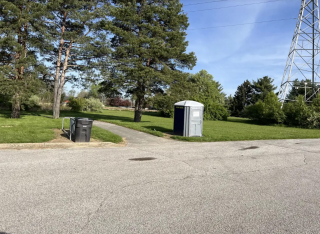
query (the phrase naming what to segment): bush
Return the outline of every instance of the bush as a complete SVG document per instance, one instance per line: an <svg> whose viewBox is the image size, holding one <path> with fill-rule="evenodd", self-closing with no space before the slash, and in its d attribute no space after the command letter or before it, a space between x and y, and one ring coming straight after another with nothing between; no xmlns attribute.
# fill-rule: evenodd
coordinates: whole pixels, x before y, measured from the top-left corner
<svg viewBox="0 0 320 234"><path fill-rule="evenodd" d="M286 116L285 123L292 126L309 127L310 125L309 121L308 120L312 115L312 109L305 103L304 98L302 95L298 96L294 102L287 103L284 107L284 112Z"/></svg>
<svg viewBox="0 0 320 234"><path fill-rule="evenodd" d="M209 104L207 104L204 108L204 119L207 120L227 120L228 116L229 118L229 113L227 109L221 104L219 103L213 102Z"/></svg>
<svg viewBox="0 0 320 234"><path fill-rule="evenodd" d="M71 106L71 111L77 111L75 112L83 111L86 101L84 98L78 98L70 97L69 100L68 104L67 104L70 108Z"/></svg>
<svg viewBox="0 0 320 234"><path fill-rule="evenodd" d="M131 107L131 102L128 100L122 100L120 104L120 106Z"/></svg>
<svg viewBox="0 0 320 234"><path fill-rule="evenodd" d="M25 109L30 110L39 110L41 107L40 101L41 101L40 97L39 97L36 95L32 95L24 104Z"/></svg>
<svg viewBox="0 0 320 234"><path fill-rule="evenodd" d="M272 92L269 92L266 97L264 101L260 100L255 104L249 106L245 108L244 115L249 118L263 124L280 123L282 123L285 119L285 115L282 109L281 108L281 104L278 100L277 96Z"/></svg>
<svg viewBox="0 0 320 234"><path fill-rule="evenodd" d="M104 107L102 103L99 99L93 98L92 97L90 98L85 100L84 110L86 111L97 112L102 112L103 108Z"/></svg>
<svg viewBox="0 0 320 234"><path fill-rule="evenodd" d="M173 117L174 115L174 103L178 102L173 97L165 95L155 95L157 96L153 97L151 101L154 108L160 111L160 114L165 117Z"/></svg>

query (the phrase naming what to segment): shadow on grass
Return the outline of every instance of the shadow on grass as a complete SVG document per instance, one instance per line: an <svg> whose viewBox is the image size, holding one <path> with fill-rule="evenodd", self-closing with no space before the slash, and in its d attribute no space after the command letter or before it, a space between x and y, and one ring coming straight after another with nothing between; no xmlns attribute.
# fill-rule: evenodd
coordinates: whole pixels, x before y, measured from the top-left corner
<svg viewBox="0 0 320 234"><path fill-rule="evenodd" d="M248 119L235 117L231 117L231 118L229 117L227 121L224 122L228 122L239 123L245 124L256 125L264 125L260 123L259 123L256 121Z"/></svg>
<svg viewBox="0 0 320 234"><path fill-rule="evenodd" d="M41 116L41 114L40 113L36 113L32 112L21 111L20 114L20 119L22 119L26 116ZM11 117L11 111L10 111L4 110L6 111L0 111L0 117L6 118L10 119Z"/></svg>
<svg viewBox="0 0 320 234"><path fill-rule="evenodd" d="M144 128L149 129L155 131L157 131L165 133L170 133L168 132L172 133L173 131L173 129L165 128L157 126L144 126Z"/></svg>

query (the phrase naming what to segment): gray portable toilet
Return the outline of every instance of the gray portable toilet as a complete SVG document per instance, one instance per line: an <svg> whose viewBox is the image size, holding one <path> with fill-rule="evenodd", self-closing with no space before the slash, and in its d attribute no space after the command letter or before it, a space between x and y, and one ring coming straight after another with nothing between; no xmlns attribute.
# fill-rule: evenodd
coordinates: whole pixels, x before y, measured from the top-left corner
<svg viewBox="0 0 320 234"><path fill-rule="evenodd" d="M202 137L203 125L203 117L204 105L198 102L186 100L187 101L182 101L174 104L174 134L177 135L181 135L185 137Z"/></svg>

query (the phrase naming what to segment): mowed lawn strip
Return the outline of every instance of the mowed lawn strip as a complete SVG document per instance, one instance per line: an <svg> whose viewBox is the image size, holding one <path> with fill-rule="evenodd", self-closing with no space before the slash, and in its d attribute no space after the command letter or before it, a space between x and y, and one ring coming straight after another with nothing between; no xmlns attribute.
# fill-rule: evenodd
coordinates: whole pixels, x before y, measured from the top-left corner
<svg viewBox="0 0 320 234"><path fill-rule="evenodd" d="M55 135L53 129L61 129L61 125L62 119L54 119L46 117L37 112L35 113L22 112L21 119L10 119L10 112L0 111L0 143L37 143L46 142L54 139ZM121 143L123 139L119 136L109 131L93 126L91 134L92 138L106 142ZM65 128L69 129L69 121L66 121Z"/></svg>
<svg viewBox="0 0 320 234"><path fill-rule="evenodd" d="M229 117L227 121L204 121L203 137L193 137L189 138L178 136L174 136L171 138L175 139L187 141L204 142L225 141L260 140L275 139L297 139L320 138L320 130L316 129L306 129L283 126L277 126L259 125L247 119L241 118ZM61 115L70 116L82 116L89 117L94 119L111 123L159 136L163 136L163 133L173 133L173 119L160 117L158 113L144 112L140 123L133 122L134 112L130 111L105 110L101 113L84 113L62 112Z"/></svg>

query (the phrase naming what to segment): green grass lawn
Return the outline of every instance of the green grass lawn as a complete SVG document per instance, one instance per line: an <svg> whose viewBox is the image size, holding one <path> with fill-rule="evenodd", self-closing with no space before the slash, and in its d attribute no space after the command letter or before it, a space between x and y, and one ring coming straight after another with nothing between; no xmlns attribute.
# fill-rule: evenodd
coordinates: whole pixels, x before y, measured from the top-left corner
<svg viewBox="0 0 320 234"><path fill-rule="evenodd" d="M45 117L45 115L41 115L41 113L32 113L22 112L21 119L10 119L10 113L2 111L0 113L0 143L33 143L46 142L51 140L55 137L53 129L61 129L61 119L53 119ZM93 126L91 134L92 138L107 142L111 142L118 143L123 141L121 137L106 130ZM69 121L66 120L65 128L69 129Z"/></svg>
<svg viewBox="0 0 320 234"><path fill-rule="evenodd" d="M178 136L173 136L174 139L189 141L201 141L205 142L220 141L262 140L269 139L295 139L320 138L320 130L310 129L293 128L284 126L270 126L258 125L247 119L230 117L227 121L204 121L203 137L193 137L189 138ZM52 129L57 128L61 128L61 119L55 120L51 118L51 113L47 112L26 113L24 112L21 119L9 119L9 112L0 112L0 143L41 142L50 141L54 136ZM77 112L61 111L61 117L67 116L72 117L86 117L119 125L155 135L161 137L166 133L172 133L173 129L173 119L160 117L157 113L143 113L142 120L140 123L133 123L134 112L130 111L125 111L105 110L101 113ZM122 141L121 137L110 132L93 126L92 133L92 137L100 140L118 143Z"/></svg>
<svg viewBox="0 0 320 234"><path fill-rule="evenodd" d="M188 141L201 141L205 142L220 141L230 141L253 140L278 139L297 139L316 138L320 138L320 130L314 129L305 129L282 126L271 126L259 125L247 119L230 117L227 121L204 121L203 137L193 137L189 138L178 136L174 136L171 138ZM98 120L116 124L162 137L164 133L173 131L173 119L160 117L157 113L143 113L142 120L140 123L133 123L134 112L130 111L124 111L104 110L103 113L84 113L62 112L61 116L80 116L89 117Z"/></svg>

